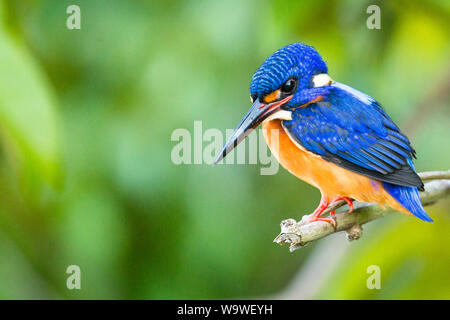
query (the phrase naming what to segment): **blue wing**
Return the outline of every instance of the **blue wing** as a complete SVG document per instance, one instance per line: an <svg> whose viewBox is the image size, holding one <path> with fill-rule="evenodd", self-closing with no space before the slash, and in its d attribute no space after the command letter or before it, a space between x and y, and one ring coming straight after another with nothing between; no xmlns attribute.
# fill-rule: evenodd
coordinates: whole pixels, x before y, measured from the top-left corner
<svg viewBox="0 0 450 320"><path fill-rule="evenodd" d="M398 185L423 188L423 183L409 163L415 152L408 139L399 129L374 99L348 86L339 83L335 83L328 87L322 101L314 103L302 108L298 108L293 111L292 120L283 121L283 125L293 139L307 150L321 156L324 159L344 168L378 180Z"/></svg>

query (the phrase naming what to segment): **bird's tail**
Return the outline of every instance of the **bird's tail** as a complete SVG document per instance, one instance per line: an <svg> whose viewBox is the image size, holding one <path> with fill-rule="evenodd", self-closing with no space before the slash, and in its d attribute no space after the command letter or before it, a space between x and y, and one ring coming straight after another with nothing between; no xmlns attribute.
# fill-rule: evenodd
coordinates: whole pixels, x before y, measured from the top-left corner
<svg viewBox="0 0 450 320"><path fill-rule="evenodd" d="M411 213L415 216L422 220L429 222L434 222L431 218L425 211L421 202L419 194L417 187L411 187L395 185L389 183L383 182L383 186L386 191L405 208Z"/></svg>
<svg viewBox="0 0 450 320"><path fill-rule="evenodd" d="M389 183L383 182L383 186L386 191L397 201L406 209L412 214L422 220L429 222L434 222L424 209L420 199L419 192L417 187L411 187L395 185ZM414 169L412 161L408 160L410 166Z"/></svg>

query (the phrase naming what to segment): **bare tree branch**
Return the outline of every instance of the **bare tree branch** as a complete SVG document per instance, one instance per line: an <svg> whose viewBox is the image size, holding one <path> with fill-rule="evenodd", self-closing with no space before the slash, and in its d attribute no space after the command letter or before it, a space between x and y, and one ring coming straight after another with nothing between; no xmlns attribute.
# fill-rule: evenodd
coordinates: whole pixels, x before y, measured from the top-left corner
<svg viewBox="0 0 450 320"><path fill-rule="evenodd" d="M450 179L450 170L446 171L431 171L419 173L420 178L425 181L429 180L444 179Z"/></svg>
<svg viewBox="0 0 450 320"><path fill-rule="evenodd" d="M376 219L396 211L390 208L383 209L379 205L356 202L354 202L354 210L351 214L343 213L337 213L335 216L337 225L335 229L330 223L319 221L308 223L309 215L303 216L301 221L297 221L293 219L288 219L281 222L281 232L274 240L275 243L282 244L289 243L291 252L304 246L310 242L317 240L336 232L346 231L348 240L354 240L359 238L362 233L362 225L368 222ZM419 173L422 179L426 180L435 179L425 184L425 191L421 193L421 199L424 206L434 203L440 199L446 197L450 194L450 171L434 171L430 172ZM333 204L323 213L327 213L344 205L346 201L339 201Z"/></svg>

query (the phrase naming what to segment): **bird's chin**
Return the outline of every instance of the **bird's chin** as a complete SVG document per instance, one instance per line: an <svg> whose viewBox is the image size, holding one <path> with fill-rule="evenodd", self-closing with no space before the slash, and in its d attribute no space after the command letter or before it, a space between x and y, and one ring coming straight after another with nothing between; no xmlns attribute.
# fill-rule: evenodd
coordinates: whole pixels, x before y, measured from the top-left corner
<svg viewBox="0 0 450 320"><path fill-rule="evenodd" d="M263 122L266 122L271 121L276 119L283 120L292 120L292 112L287 110L280 109L272 114L266 118Z"/></svg>

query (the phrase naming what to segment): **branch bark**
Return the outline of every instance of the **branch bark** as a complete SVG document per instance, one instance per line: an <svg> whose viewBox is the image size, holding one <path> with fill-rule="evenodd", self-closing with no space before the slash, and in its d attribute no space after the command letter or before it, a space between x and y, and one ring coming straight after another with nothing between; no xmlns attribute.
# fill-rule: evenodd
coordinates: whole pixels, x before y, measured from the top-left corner
<svg viewBox="0 0 450 320"><path fill-rule="evenodd" d="M335 216L337 225L336 229L329 223L322 221L318 221L311 223L307 223L309 215L302 216L302 220L287 219L281 222L281 232L273 241L281 245L288 243L291 252L300 248L311 242L337 232L346 231L348 240L358 240L362 233L362 225L366 223L396 211L390 208L382 208L376 204L361 203L354 201L354 210L351 214L343 213L337 213ZM448 171L442 171L424 172L419 174L423 180L433 180L425 184L425 191L420 193L423 206L432 204L440 199L450 195L450 170ZM332 203L324 213L328 213L344 205L346 201L340 201Z"/></svg>

